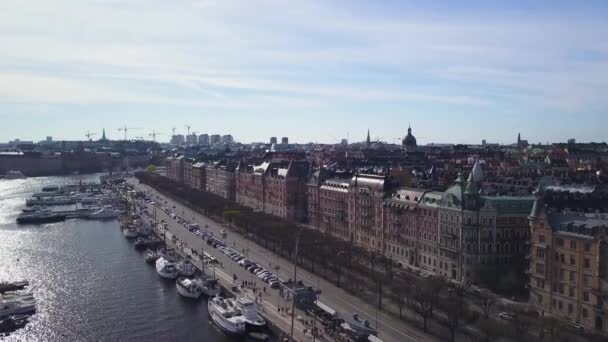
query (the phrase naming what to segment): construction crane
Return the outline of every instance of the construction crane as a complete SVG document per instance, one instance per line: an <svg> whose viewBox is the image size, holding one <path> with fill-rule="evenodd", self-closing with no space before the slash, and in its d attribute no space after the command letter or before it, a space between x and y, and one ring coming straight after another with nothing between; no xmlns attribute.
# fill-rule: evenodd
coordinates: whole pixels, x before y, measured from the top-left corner
<svg viewBox="0 0 608 342"><path fill-rule="evenodd" d="M176 127L173 127L172 130L172 136L175 136Z"/></svg>
<svg viewBox="0 0 608 342"><path fill-rule="evenodd" d="M164 133L157 132L153 130L152 133L149 134L149 137L150 135L155 143L155 141L157 135L161 135Z"/></svg>
<svg viewBox="0 0 608 342"><path fill-rule="evenodd" d="M127 141L127 137L128 133L129 130L140 129L138 128L127 127L126 124L124 127L120 128L118 128L118 130L124 132L124 140Z"/></svg>
<svg viewBox="0 0 608 342"><path fill-rule="evenodd" d="M191 126L189 125L185 125L185 126L187 129L188 135L190 135L190 130Z"/></svg>
<svg viewBox="0 0 608 342"><path fill-rule="evenodd" d="M90 142L91 140L91 136L92 136L96 135L96 133L92 133L88 131L87 132L85 135L89 140Z"/></svg>

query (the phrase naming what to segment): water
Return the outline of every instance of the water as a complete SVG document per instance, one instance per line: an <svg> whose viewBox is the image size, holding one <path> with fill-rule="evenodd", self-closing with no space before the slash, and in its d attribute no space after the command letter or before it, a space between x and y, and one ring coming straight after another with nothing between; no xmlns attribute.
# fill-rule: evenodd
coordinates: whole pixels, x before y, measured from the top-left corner
<svg viewBox="0 0 608 342"><path fill-rule="evenodd" d="M143 257L123 236L116 221L103 222L99 221L70 220L52 224L17 226L14 220L25 205L25 199L44 186L98 180L98 176L79 176L75 177L49 177L20 180L0 180L0 280L29 280L37 302L38 311L27 326L3 340L10 341L204 341L214 342L235 341L233 337L226 336L209 321L205 299L194 301L185 299L177 294L174 282L160 279L152 266L145 264Z"/></svg>

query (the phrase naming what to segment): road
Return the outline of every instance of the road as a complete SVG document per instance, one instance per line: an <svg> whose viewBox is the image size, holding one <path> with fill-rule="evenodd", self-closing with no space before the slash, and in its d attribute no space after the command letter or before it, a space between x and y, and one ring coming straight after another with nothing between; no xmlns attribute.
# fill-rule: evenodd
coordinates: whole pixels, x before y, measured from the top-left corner
<svg viewBox="0 0 608 342"><path fill-rule="evenodd" d="M361 319L367 320L378 329L378 337L385 342L394 342L411 341L415 342L432 341L439 340L383 312L355 297L331 283L301 268L298 271L297 279L302 280L305 284L319 287L322 291L319 300L326 304L342 315L351 315L356 312ZM268 269L274 270L277 265L279 269L278 276L283 279L293 278L293 263L254 243L236 233L228 232L228 236L225 240L226 244L236 250L245 250L249 259ZM239 266L225 255L208 245L201 239L176 222L161 210L157 210L157 219L163 219L170 223L170 228L187 247L203 250L217 258L223 263L225 271L229 274L236 273L239 280L257 281L258 287L263 286L263 282ZM219 238L221 229L228 229L216 222L158 192L149 186L140 183L132 177L128 182L141 191L150 192L163 205L173 209L175 214L200 225L203 229ZM281 299L276 299L282 307ZM286 307L290 304L283 301ZM277 291L266 289L272 292Z"/></svg>

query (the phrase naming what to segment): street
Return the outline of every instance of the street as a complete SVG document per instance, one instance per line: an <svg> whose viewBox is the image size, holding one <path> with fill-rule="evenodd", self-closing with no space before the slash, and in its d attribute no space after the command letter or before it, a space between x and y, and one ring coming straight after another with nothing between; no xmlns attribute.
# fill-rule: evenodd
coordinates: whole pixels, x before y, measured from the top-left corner
<svg viewBox="0 0 608 342"><path fill-rule="evenodd" d="M356 312L362 320L367 320L378 329L378 338L386 342L417 341L433 341L437 339L409 326L395 318L377 310L373 305L369 305L332 284L303 269L298 269L298 280L302 280L305 284L320 288L322 293L318 299L344 316L349 316ZM239 251L244 251L250 260L272 271L284 280L292 278L293 264L289 261L229 230L225 227L165 196L148 186L141 184L132 177L129 181L138 191L145 191L154 194L155 200L159 195L161 205L168 207L176 214L192 222L198 223L203 231L207 231L217 237L221 236L220 230L227 230L228 236L224 240L227 246ZM257 282L257 287L262 288L266 286L268 295L264 296L267 308L273 308L276 314L277 305L281 307L290 307L290 303L285 302L278 294L278 290L272 290L253 274L247 271L225 255L210 246L203 240L189 231L161 210L156 209L157 220L165 220L169 225L169 229L183 244L185 248L196 250L200 253L205 252L217 258L224 265L220 273L224 281L232 282L232 276L236 274L239 286L242 280ZM301 324L295 330L301 332L305 327ZM148 210L152 213L154 209L150 206Z"/></svg>

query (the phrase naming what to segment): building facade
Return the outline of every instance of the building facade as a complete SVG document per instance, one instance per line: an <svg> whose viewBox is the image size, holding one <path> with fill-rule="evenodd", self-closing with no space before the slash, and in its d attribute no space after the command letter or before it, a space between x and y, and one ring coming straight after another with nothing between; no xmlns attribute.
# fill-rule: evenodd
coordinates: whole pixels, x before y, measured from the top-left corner
<svg viewBox="0 0 608 342"><path fill-rule="evenodd" d="M582 325L585 329L604 334L608 334L608 262L608 215L602 214L554 210L545 203L545 198L539 194L529 217L531 236L531 244L529 256L529 275L530 301L540 312L558 316L569 321Z"/></svg>

